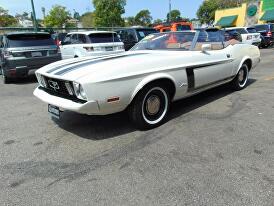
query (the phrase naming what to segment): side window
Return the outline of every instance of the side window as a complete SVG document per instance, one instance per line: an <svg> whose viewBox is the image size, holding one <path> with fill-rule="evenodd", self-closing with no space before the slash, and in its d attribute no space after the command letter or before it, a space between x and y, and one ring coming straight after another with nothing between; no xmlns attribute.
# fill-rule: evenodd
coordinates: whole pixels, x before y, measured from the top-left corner
<svg viewBox="0 0 274 206"><path fill-rule="evenodd" d="M79 43L78 38L78 34L73 34L71 38L71 44L78 44Z"/></svg>
<svg viewBox="0 0 274 206"><path fill-rule="evenodd" d="M225 47L230 46L228 45L233 45L238 44L242 41L241 34L237 33L239 32L233 31L225 31L224 34L224 43Z"/></svg>
<svg viewBox="0 0 274 206"><path fill-rule="evenodd" d="M87 43L87 39L85 35L81 34L78 34L78 40L79 44L86 44Z"/></svg>
<svg viewBox="0 0 274 206"><path fill-rule="evenodd" d="M126 33L127 39L127 41L132 42L136 42L135 32L133 30L130 30L126 31L127 35Z"/></svg>
<svg viewBox="0 0 274 206"><path fill-rule="evenodd" d="M118 31L117 30L117 34L122 41L126 40L125 39L124 31L122 30Z"/></svg>
<svg viewBox="0 0 274 206"><path fill-rule="evenodd" d="M224 49L224 37L222 32L220 31L200 31L197 41L197 42L194 49L196 51L201 51L203 43L204 44L210 44L211 46L211 50L220 50Z"/></svg>
<svg viewBox="0 0 274 206"><path fill-rule="evenodd" d="M64 38L63 45L67 45L71 44L71 35L68 35Z"/></svg>
<svg viewBox="0 0 274 206"><path fill-rule="evenodd" d="M4 46L3 40L3 36L0 36L0 48L3 48Z"/></svg>

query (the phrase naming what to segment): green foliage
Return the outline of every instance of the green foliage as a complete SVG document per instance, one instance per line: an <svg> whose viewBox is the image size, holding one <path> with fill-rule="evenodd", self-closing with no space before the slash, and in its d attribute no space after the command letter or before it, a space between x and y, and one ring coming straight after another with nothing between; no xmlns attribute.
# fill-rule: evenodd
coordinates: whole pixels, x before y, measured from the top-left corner
<svg viewBox="0 0 274 206"><path fill-rule="evenodd" d="M86 13L81 16L81 20L83 27L94 27L94 13L90 12L88 12Z"/></svg>
<svg viewBox="0 0 274 206"><path fill-rule="evenodd" d="M95 9L94 13L95 17L94 20L95 26L102 27L122 26L124 26L124 20L121 15L125 13L125 9L124 8L126 4L126 0L94 0L91 2L93 2Z"/></svg>
<svg viewBox="0 0 274 206"><path fill-rule="evenodd" d="M160 24L164 22L160 19L155 19L153 23L154 24Z"/></svg>
<svg viewBox="0 0 274 206"><path fill-rule="evenodd" d="M17 24L17 20L12 16L8 14L8 10L3 9L5 8L0 7L0 27L16 26Z"/></svg>
<svg viewBox="0 0 274 206"><path fill-rule="evenodd" d="M181 16L181 12L178 10L172 10L171 12L167 14L167 21L172 21L170 22L174 21L177 21L182 19ZM170 18L172 19L169 19Z"/></svg>
<svg viewBox="0 0 274 206"><path fill-rule="evenodd" d="M208 1L203 1L202 5L200 7L197 12L197 16L201 22L202 23L212 24L214 22L215 18L215 11L219 9L223 9L241 6L242 3L246 3L254 1L255 0L236 0L238 1L232 0L206 0Z"/></svg>
<svg viewBox="0 0 274 206"><path fill-rule="evenodd" d="M215 12L219 7L218 1L216 0L206 0L208 1L203 1L202 5L199 8L197 12L197 16L202 24L204 23L208 24L212 24L214 22L215 16Z"/></svg>
<svg viewBox="0 0 274 206"><path fill-rule="evenodd" d="M44 22L45 26L48 27L61 27L66 24L67 20L71 18L71 15L69 11L67 11L65 7L58 5L56 5L52 7L52 8L49 12L49 14L45 17Z"/></svg>
<svg viewBox="0 0 274 206"><path fill-rule="evenodd" d="M130 17L125 18L125 26L127 26L127 27L136 25L135 22L135 17L134 16L130 16Z"/></svg>
<svg viewBox="0 0 274 206"><path fill-rule="evenodd" d="M135 23L138 25L145 26L149 26L152 22L152 18L151 14L149 10L141 10L140 13L139 11L135 17Z"/></svg>

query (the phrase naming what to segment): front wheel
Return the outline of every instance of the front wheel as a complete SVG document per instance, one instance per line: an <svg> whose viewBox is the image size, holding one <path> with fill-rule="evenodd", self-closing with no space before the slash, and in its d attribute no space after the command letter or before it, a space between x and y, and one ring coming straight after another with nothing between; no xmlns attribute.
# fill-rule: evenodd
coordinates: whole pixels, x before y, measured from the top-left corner
<svg viewBox="0 0 274 206"><path fill-rule="evenodd" d="M245 64L243 64L239 71L237 75L231 83L232 88L238 91L239 90L240 90L244 89L247 85L249 77L249 69L247 65Z"/></svg>
<svg viewBox="0 0 274 206"><path fill-rule="evenodd" d="M4 84L6 84L10 83L10 79L5 75L3 68L1 69L2 73L2 79Z"/></svg>
<svg viewBox="0 0 274 206"><path fill-rule="evenodd" d="M139 129L143 130L155 128L163 123L167 115L169 109L170 103L169 93L168 93L167 89L163 87L156 84L154 84L146 87L137 94L137 95L131 104L129 108L129 115L132 121Z"/></svg>

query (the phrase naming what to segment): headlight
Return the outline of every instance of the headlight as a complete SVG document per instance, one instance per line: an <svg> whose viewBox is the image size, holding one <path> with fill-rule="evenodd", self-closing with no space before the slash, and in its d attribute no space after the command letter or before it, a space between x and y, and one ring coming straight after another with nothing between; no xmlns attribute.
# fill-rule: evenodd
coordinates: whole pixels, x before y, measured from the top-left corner
<svg viewBox="0 0 274 206"><path fill-rule="evenodd" d="M73 82L73 85L75 93L77 97L78 98L83 100L87 100L86 94L82 86L80 86L82 85L76 82Z"/></svg>

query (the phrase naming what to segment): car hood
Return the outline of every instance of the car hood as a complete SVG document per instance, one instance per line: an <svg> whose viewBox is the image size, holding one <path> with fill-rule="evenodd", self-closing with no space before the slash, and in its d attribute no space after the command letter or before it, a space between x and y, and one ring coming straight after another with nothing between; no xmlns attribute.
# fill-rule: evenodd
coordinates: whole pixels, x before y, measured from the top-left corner
<svg viewBox="0 0 274 206"><path fill-rule="evenodd" d="M37 72L43 75L48 76L54 78L80 82L83 81L91 82L89 81L105 81L111 79L120 78L147 73L164 70L169 68L171 69L177 67L190 65L188 64L190 57L191 57L192 62L198 62L198 60L193 59L192 52L188 51L176 51L133 51L131 52L126 52L114 55L103 56L99 57L89 57L65 60L54 63L46 66L38 70Z"/></svg>

